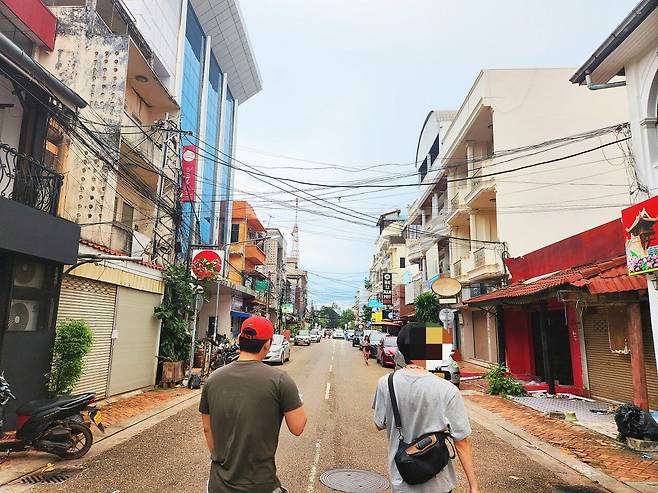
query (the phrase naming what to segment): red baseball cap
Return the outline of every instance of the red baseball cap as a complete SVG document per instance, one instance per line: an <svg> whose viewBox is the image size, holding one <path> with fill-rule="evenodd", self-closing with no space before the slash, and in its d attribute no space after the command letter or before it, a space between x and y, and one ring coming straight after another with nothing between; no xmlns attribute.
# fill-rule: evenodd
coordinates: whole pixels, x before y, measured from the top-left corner
<svg viewBox="0 0 658 493"><path fill-rule="evenodd" d="M244 337L245 339L260 340L264 340L266 341L272 339L274 334L274 330L273 325L269 319L258 316L253 316L243 321L241 328L240 337Z"/></svg>

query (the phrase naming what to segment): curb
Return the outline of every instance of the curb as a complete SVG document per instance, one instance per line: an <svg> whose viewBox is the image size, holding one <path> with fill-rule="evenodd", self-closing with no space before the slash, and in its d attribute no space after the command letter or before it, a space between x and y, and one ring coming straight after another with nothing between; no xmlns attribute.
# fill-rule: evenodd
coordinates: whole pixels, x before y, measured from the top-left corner
<svg viewBox="0 0 658 493"><path fill-rule="evenodd" d="M519 428L492 412L464 398L472 419L529 457L545 465L550 469L555 470L555 466L559 466L563 475L573 475L574 472L590 480L611 492L618 493L642 493L642 491L603 472L565 453Z"/></svg>
<svg viewBox="0 0 658 493"><path fill-rule="evenodd" d="M131 417L117 425L107 428L104 435L94 429L94 443L90 451L80 461L85 461L128 440L137 434L142 432L173 415L178 413L184 408L191 405L199 396L202 391L198 390L170 400L160 406ZM14 485L24 477L37 472L50 462L59 465L67 463L51 455L32 458L26 457L27 464L10 477L0 479L0 487L8 485Z"/></svg>

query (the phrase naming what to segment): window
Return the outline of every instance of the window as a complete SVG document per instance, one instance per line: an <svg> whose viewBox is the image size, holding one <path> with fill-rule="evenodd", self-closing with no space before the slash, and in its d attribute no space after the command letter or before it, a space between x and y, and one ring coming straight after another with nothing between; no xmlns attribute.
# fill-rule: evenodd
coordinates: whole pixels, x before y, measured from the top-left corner
<svg viewBox="0 0 658 493"><path fill-rule="evenodd" d="M239 233L240 225L238 224L232 224L231 228L231 232L230 243L235 243L239 242Z"/></svg>
<svg viewBox="0 0 658 493"><path fill-rule="evenodd" d="M399 267L401 268L405 268L405 263L406 265L405 258L406 257L400 257L399 262Z"/></svg>
<svg viewBox="0 0 658 493"><path fill-rule="evenodd" d="M123 204L120 223L132 230L134 219L134 207L127 203L128 202L123 202Z"/></svg>

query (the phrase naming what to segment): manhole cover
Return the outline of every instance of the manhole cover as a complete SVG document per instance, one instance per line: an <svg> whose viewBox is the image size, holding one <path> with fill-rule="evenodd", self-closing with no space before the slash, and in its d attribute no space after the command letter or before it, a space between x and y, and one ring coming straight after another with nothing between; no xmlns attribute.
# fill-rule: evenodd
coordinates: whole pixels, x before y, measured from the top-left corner
<svg viewBox="0 0 658 493"><path fill-rule="evenodd" d="M43 483L52 484L61 483L71 478L74 474L78 473L81 469L61 469L52 471L32 474L21 479L20 482L26 484L39 484Z"/></svg>
<svg viewBox="0 0 658 493"><path fill-rule="evenodd" d="M337 469L327 471L320 476L321 483L328 487L340 492L349 493L376 493L388 489L390 485L388 480L384 477L376 473L366 470L344 469Z"/></svg>

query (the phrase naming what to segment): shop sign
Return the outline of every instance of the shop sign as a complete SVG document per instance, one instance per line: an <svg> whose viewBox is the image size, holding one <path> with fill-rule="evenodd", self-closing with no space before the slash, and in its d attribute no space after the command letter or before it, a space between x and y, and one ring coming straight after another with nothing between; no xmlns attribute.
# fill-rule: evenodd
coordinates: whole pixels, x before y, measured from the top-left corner
<svg viewBox="0 0 658 493"><path fill-rule="evenodd" d="M193 145L183 146L182 159L182 167L181 202L195 202L196 189L197 157L196 146Z"/></svg>
<svg viewBox="0 0 658 493"><path fill-rule="evenodd" d="M372 322L375 323L382 322L383 320L383 313L382 311L372 312Z"/></svg>
<svg viewBox="0 0 658 493"><path fill-rule="evenodd" d="M658 241L656 237L656 222L658 218L658 197L654 197L643 202L622 210L622 224L624 229L625 245L628 271L630 275L644 274L658 270Z"/></svg>
<svg viewBox="0 0 658 493"><path fill-rule="evenodd" d="M382 273L382 303L385 305L392 305L393 303L392 294L393 296L393 274L388 272Z"/></svg>
<svg viewBox="0 0 658 493"><path fill-rule="evenodd" d="M267 280L257 280L255 283L255 290L259 292L264 292L268 290L269 286L269 284Z"/></svg>
<svg viewBox="0 0 658 493"><path fill-rule="evenodd" d="M385 307L384 306L380 301L375 299L372 299L368 301L368 307L374 309L382 309Z"/></svg>
<svg viewBox="0 0 658 493"><path fill-rule="evenodd" d="M281 305L281 310L283 314L293 314L293 304L291 303L285 303Z"/></svg>
<svg viewBox="0 0 658 493"><path fill-rule="evenodd" d="M202 281L217 281L221 276L224 259L224 250L204 249L192 250L191 272L193 277Z"/></svg>

